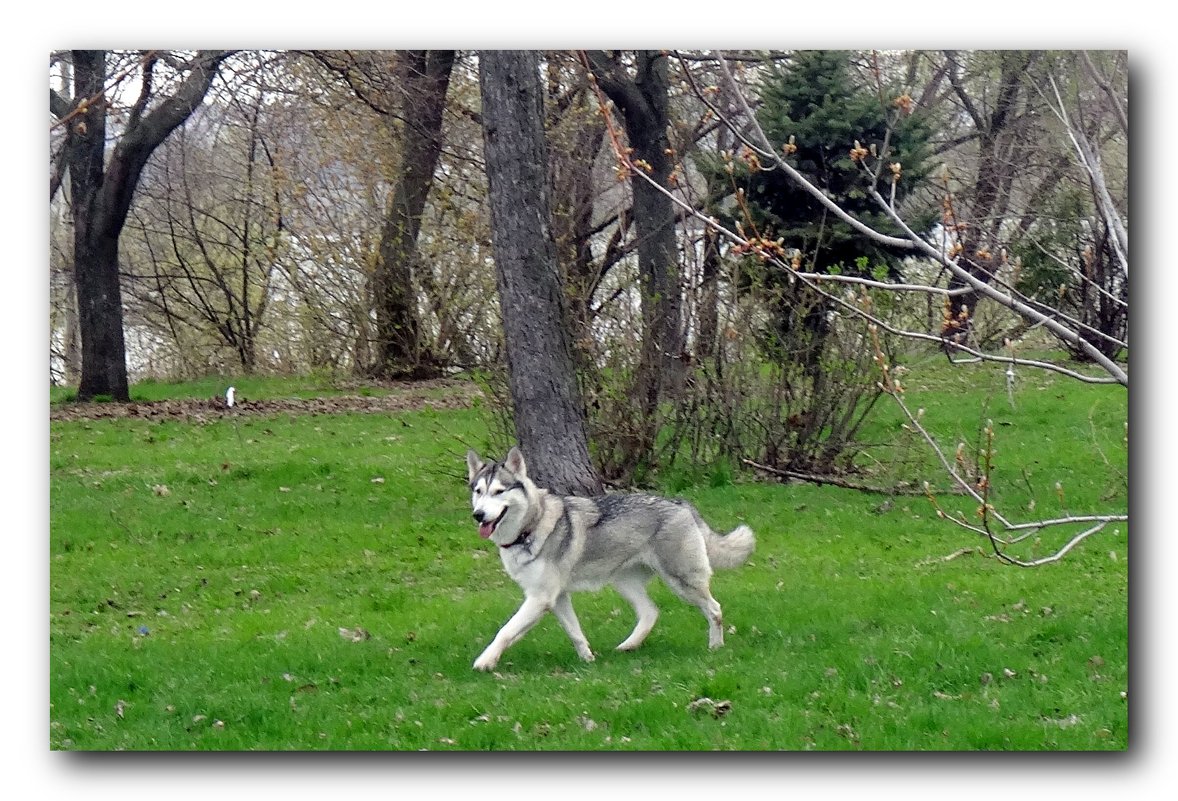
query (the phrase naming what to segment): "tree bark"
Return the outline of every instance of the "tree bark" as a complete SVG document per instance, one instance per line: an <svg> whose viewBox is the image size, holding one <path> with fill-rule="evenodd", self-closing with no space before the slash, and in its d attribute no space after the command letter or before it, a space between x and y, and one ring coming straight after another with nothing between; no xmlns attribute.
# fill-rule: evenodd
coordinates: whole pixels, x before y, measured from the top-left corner
<svg viewBox="0 0 1178 801"><path fill-rule="evenodd" d="M75 225L74 268L77 289L82 361L78 400L88 400L102 394L121 401L129 400L121 293L118 268L118 243L142 169L155 148L193 113L203 99L221 61L229 55L229 51L200 51L191 63L191 69L174 94L144 116L143 111L151 95L151 76L156 57L146 56L141 96L132 109L122 136L114 148L108 164L104 165L106 138L106 51L74 50L74 101L70 105L66 153L73 199ZM51 111L55 104L51 93Z"/></svg>
<svg viewBox="0 0 1178 801"><path fill-rule="evenodd" d="M446 95L456 51L404 51L400 59L402 97L401 114L404 121L403 151L398 178L382 229L374 287L377 316L377 363L373 372L384 378L405 377L421 378L439 374L439 368L423 346L414 277L421 220L442 147L441 128Z"/></svg>
<svg viewBox="0 0 1178 801"><path fill-rule="evenodd" d="M635 385L636 399L642 423L630 460L644 460L653 447L658 428L658 405L681 388L685 370L681 313L682 304L675 211L670 197L639 175L632 178L633 218L637 240L643 322L643 339ZM669 123L667 57L660 51L636 51L634 77L617 60L600 51L590 51L587 56L596 82L621 113L633 160L644 165L650 178L661 188L668 188L672 165L667 129Z"/></svg>
<svg viewBox="0 0 1178 801"><path fill-rule="evenodd" d="M572 359L550 221L551 210L538 55L535 51L480 51L479 74L494 253L516 434L534 480L540 485L561 494L598 495L603 489L589 457L585 413Z"/></svg>
<svg viewBox="0 0 1178 801"><path fill-rule="evenodd" d="M719 282L721 261L720 252L720 236L716 230L710 227L703 230L703 253L697 316L698 326L695 347L695 358L698 364L708 364L713 357L719 358L717 354L719 315Z"/></svg>

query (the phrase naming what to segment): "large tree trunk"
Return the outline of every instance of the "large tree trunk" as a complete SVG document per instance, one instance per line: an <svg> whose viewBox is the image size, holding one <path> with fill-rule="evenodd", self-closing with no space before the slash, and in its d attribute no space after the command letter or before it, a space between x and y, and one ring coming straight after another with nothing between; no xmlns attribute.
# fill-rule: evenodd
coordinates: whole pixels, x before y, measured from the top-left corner
<svg viewBox="0 0 1178 801"><path fill-rule="evenodd" d="M436 51L406 51L401 54L399 65L402 92L401 115L404 121L403 152L398 178L382 230L374 288L377 316L377 363L373 372L383 377L425 377L438 374L439 368L422 343L414 277L421 220L441 149L442 119L455 50Z"/></svg>
<svg viewBox="0 0 1178 801"><path fill-rule="evenodd" d="M146 56L141 94L130 113L123 133L104 169L106 138L106 51L74 50L74 100L68 104L69 125L65 156L69 169L75 224L74 269L78 295L79 323L82 345L82 364L78 400L87 400L102 394L121 401L129 400L118 262L118 243L142 169L155 148L201 104L221 61L230 54L226 51L200 51L191 63L189 73L172 95L146 114L142 114L152 96L151 76L156 56ZM51 110L64 108L60 99L51 94Z"/></svg>
<svg viewBox="0 0 1178 801"><path fill-rule="evenodd" d="M75 280L78 292L79 328L81 335L82 368L77 398L84 401L103 395L122 402L130 399L126 366L121 293L118 270L118 234L103 234L79 223L75 229Z"/></svg>
<svg viewBox="0 0 1178 801"><path fill-rule="evenodd" d="M103 95L106 81L105 51L74 51L74 98L90 101L71 123L67 147L75 223L74 238L74 277L77 295L82 354L78 400L87 400L105 394L116 400L129 400L122 321L122 305L118 271L118 236L120 227L114 225L103 193L106 108Z"/></svg>
<svg viewBox="0 0 1178 801"><path fill-rule="evenodd" d="M517 438L536 483L559 493L587 495L601 494L602 488L589 456L583 404L573 366L552 235L538 55L535 51L480 51L479 66L483 124L495 261Z"/></svg>

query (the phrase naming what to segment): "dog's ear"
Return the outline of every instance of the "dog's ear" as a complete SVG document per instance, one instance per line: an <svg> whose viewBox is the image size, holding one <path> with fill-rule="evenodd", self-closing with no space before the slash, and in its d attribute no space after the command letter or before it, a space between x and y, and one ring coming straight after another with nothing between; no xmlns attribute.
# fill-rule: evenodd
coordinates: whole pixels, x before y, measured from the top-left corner
<svg viewBox="0 0 1178 801"><path fill-rule="evenodd" d="M468 468L468 481L472 481L477 473L481 470L484 464L478 454L472 449L468 449L466 456L466 460Z"/></svg>
<svg viewBox="0 0 1178 801"><path fill-rule="evenodd" d="M518 447L513 446L508 453L505 459L504 464L509 471L522 478L527 476L527 470L525 461L522 453Z"/></svg>

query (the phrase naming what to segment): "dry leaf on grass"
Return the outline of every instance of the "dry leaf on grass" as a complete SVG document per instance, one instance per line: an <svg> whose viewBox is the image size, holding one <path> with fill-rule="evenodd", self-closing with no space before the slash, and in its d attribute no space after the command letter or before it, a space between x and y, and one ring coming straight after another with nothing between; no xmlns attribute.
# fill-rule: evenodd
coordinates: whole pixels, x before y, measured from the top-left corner
<svg viewBox="0 0 1178 801"><path fill-rule="evenodd" d="M710 714L715 718L719 718L731 711L732 705L731 700L724 700L716 701L707 697L700 697L689 703L687 707L687 711L693 714L703 712Z"/></svg>
<svg viewBox="0 0 1178 801"><path fill-rule="evenodd" d="M359 642L370 639L371 634L360 626L353 629L349 629L341 626L338 630L341 637L352 642Z"/></svg>

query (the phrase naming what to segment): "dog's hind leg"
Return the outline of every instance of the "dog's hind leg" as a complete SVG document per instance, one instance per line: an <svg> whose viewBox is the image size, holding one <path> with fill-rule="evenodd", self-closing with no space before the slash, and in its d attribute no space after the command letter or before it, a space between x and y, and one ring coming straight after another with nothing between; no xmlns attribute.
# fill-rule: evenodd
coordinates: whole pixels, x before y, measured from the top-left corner
<svg viewBox="0 0 1178 801"><path fill-rule="evenodd" d="M723 622L721 605L711 595L707 576L702 581L686 581L676 576L664 574L663 579L674 592L683 600L699 608L707 620L709 628L709 648L715 649L724 646Z"/></svg>
<svg viewBox="0 0 1178 801"><path fill-rule="evenodd" d="M637 617L637 622L631 634L617 646L617 650L627 651L637 649L646 638L653 627L658 617L658 609L648 595L646 589L646 584L649 580L649 575L635 572L625 574L614 581L613 585L622 597L634 607Z"/></svg>
<svg viewBox="0 0 1178 801"><path fill-rule="evenodd" d="M558 596L552 607L552 611L570 638L579 657L586 661L594 661L594 656L580 626L579 621L572 606L570 595L566 592Z"/></svg>

